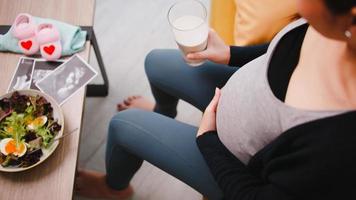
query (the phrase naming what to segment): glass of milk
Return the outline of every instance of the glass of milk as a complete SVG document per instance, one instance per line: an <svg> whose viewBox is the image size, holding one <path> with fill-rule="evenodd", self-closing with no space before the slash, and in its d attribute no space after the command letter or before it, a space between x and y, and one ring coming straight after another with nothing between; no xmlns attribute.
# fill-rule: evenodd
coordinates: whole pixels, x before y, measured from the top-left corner
<svg viewBox="0 0 356 200"><path fill-rule="evenodd" d="M175 3L170 9L168 13L168 19L173 31L174 36L177 43L179 47L183 54L184 59L189 65L194 66L198 66L204 63L204 60L190 60L185 56L189 53L198 52L205 50L207 46L208 33L209 31L207 19L207 9L200 1L196 0L186 0Z"/></svg>

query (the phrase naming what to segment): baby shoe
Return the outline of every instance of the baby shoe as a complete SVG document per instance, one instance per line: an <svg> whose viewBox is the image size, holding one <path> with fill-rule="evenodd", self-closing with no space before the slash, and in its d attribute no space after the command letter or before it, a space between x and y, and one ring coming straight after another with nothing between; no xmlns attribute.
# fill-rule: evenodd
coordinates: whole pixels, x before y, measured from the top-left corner
<svg viewBox="0 0 356 200"><path fill-rule="evenodd" d="M61 47L60 36L59 32L57 29L54 25L46 23L42 23L44 24L39 24L36 30L36 34L38 42L40 46L40 50L42 57L48 60L52 61L57 59L61 57L62 45Z"/></svg>
<svg viewBox="0 0 356 200"><path fill-rule="evenodd" d="M39 44L36 37L36 26L33 20L32 16L26 13L20 13L16 18L12 26L12 35L19 40L18 45L22 51L25 55L32 55L38 52L39 48Z"/></svg>

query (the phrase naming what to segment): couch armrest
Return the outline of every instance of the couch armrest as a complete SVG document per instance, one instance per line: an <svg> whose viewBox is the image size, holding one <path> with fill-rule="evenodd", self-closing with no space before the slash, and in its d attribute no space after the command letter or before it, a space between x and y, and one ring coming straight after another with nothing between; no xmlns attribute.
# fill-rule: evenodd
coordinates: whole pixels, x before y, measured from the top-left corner
<svg viewBox="0 0 356 200"><path fill-rule="evenodd" d="M235 1L233 0L212 0L211 3L211 7L210 24L211 28L215 29L215 30L224 40L228 45L233 45L234 43L234 29L235 21L234 23L236 10Z"/></svg>

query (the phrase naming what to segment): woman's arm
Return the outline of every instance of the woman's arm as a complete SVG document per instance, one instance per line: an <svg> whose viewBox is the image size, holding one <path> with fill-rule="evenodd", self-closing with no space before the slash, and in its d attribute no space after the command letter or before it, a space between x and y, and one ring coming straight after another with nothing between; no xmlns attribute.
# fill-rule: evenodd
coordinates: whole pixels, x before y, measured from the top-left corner
<svg viewBox="0 0 356 200"><path fill-rule="evenodd" d="M242 47L236 46L230 46L230 59L228 65L231 66L236 66L241 67L248 63L249 62L261 56L266 53L267 49L268 49L269 43L266 43L266 44L251 46Z"/></svg>
<svg viewBox="0 0 356 200"><path fill-rule="evenodd" d="M224 42L214 30L210 30L208 38L208 45L206 50L199 52L187 54L187 58L193 60L209 60L216 63L228 65L232 66L241 67L247 63L262 55L267 51L269 44L267 44L252 46L241 47L233 46L230 47L224 43Z"/></svg>
<svg viewBox="0 0 356 200"><path fill-rule="evenodd" d="M265 183L262 179L251 174L244 164L231 153L226 148L219 139L216 131L210 131L197 137L197 144L211 171L215 179L225 195L224 198L227 200L266 200L270 199L277 200L290 200L295 199L269 183Z"/></svg>

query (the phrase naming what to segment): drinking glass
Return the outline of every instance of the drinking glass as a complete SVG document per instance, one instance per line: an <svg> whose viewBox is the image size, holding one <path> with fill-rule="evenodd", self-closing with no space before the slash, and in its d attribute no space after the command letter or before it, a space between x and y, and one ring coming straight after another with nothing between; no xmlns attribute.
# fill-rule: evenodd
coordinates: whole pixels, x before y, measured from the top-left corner
<svg viewBox="0 0 356 200"><path fill-rule="evenodd" d="M208 35L209 29L207 19L207 10L205 6L200 1L196 0L187 0L178 2L171 6L168 13L168 20L171 27L177 44L183 55L184 59L189 65L194 66L198 66L204 63L204 60L191 60L186 57L188 53L199 52L205 50L207 46Z"/></svg>

